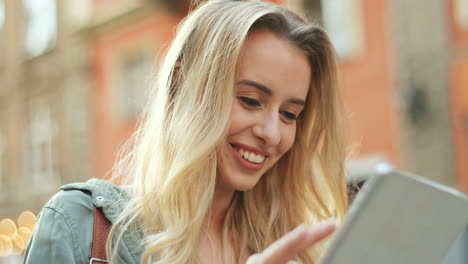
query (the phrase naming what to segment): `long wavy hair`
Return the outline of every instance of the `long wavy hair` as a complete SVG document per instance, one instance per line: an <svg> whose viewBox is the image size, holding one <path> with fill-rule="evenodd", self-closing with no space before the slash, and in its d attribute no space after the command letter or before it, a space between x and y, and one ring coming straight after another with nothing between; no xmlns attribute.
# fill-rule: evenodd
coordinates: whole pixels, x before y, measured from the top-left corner
<svg viewBox="0 0 468 264"><path fill-rule="evenodd" d="M225 218L223 240L232 244L236 253L230 260L225 254L226 263L238 263L245 256L262 250L301 223L313 224L333 216L340 222L344 215L348 205L346 184L344 174L345 146L343 134L342 105L337 84L337 66L335 53L327 34L319 27L282 7L270 3L258 1L212 0L201 4L182 21L175 37L163 60L150 96L150 102L140 121L138 128L123 150L113 172L115 181L130 185L130 201L113 226L107 244L108 257L117 262L119 244L128 226L136 223L144 235L144 248L142 263L199 263L198 248L204 225L214 196L218 151L226 140L234 96L234 76L239 55L249 33L256 29L268 29L294 44L307 55L312 70L311 83L305 108L298 121L295 141L292 147L260 180L252 190L235 193ZM314 263L320 253L320 245L298 255L298 260L307 263Z"/></svg>

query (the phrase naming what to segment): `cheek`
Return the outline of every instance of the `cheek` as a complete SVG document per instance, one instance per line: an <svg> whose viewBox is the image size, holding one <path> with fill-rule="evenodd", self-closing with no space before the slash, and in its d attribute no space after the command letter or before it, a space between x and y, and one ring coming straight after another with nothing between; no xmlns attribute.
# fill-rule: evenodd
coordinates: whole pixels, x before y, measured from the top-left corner
<svg viewBox="0 0 468 264"><path fill-rule="evenodd" d="M229 128L228 134L231 135L236 134L244 129L248 124L248 115L244 112L246 112L239 104L235 103L234 104L231 112Z"/></svg>
<svg viewBox="0 0 468 264"><path fill-rule="evenodd" d="M289 126L291 127L286 126L288 127L283 127L281 133L281 142L277 149L277 153L276 157L271 161L273 161L271 165L272 166L278 162L292 147L294 143L295 139L296 131L296 126Z"/></svg>
<svg viewBox="0 0 468 264"><path fill-rule="evenodd" d="M282 138L281 151L282 155L286 153L286 152L290 150L294 143L296 134L296 125L292 125L285 128L284 129L282 134Z"/></svg>

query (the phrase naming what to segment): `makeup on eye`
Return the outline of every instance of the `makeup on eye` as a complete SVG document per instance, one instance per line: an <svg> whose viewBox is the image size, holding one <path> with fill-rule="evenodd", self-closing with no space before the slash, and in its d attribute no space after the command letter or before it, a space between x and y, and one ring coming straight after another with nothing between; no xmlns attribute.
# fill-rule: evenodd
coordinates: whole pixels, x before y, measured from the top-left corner
<svg viewBox="0 0 468 264"><path fill-rule="evenodd" d="M244 103L250 107L257 107L261 106L259 100L250 97L242 96L238 96L237 98L243 103Z"/></svg>
<svg viewBox="0 0 468 264"><path fill-rule="evenodd" d="M260 107L261 105L260 101L251 97L241 96L236 97L243 103L247 105L248 107L253 108ZM280 110L280 114L284 116L287 120L288 121L296 121L298 117L298 114L296 114L293 112L292 111Z"/></svg>
<svg viewBox="0 0 468 264"><path fill-rule="evenodd" d="M280 111L280 112L284 117L290 121L296 121L298 117L299 116L291 112L287 111Z"/></svg>
<svg viewBox="0 0 468 264"><path fill-rule="evenodd" d="M262 84L258 82L250 80L242 80L236 83L239 87L245 86L250 88L254 88L264 94L268 96L273 96L274 94L273 90ZM300 106L304 106L306 101L298 98L289 98L287 101L290 103L295 104Z"/></svg>

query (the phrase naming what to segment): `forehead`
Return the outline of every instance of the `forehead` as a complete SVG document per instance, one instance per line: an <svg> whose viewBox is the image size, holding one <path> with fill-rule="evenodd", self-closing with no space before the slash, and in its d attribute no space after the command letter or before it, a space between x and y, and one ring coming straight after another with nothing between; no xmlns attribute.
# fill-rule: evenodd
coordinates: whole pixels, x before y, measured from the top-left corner
<svg viewBox="0 0 468 264"><path fill-rule="evenodd" d="M289 41L266 29L260 29L250 33L241 51L236 70L236 80L252 80L260 83L270 88L275 94L299 98L305 100L308 92L311 80L311 67L307 57L302 50Z"/></svg>

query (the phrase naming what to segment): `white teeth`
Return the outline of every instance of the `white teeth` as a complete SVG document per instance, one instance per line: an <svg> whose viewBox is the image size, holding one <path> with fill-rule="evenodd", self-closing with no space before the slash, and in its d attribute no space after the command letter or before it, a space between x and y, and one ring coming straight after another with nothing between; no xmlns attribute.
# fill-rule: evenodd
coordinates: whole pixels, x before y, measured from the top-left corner
<svg viewBox="0 0 468 264"><path fill-rule="evenodd" d="M258 154L256 155L255 153L247 151L242 149L238 149L238 151L243 158L253 163L261 163L265 160L265 156L264 156Z"/></svg>
<svg viewBox="0 0 468 264"><path fill-rule="evenodd" d="M258 155L257 154L255 161L257 163L262 163L264 160L265 159L264 156Z"/></svg>
<svg viewBox="0 0 468 264"><path fill-rule="evenodd" d="M255 160L256 154L252 153L251 152L248 158L249 161L251 162L255 162Z"/></svg>

